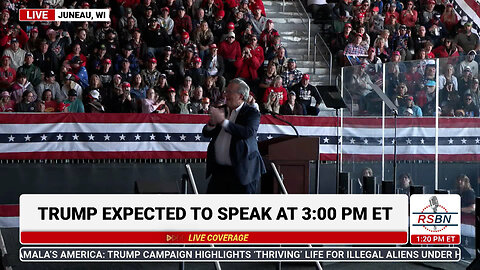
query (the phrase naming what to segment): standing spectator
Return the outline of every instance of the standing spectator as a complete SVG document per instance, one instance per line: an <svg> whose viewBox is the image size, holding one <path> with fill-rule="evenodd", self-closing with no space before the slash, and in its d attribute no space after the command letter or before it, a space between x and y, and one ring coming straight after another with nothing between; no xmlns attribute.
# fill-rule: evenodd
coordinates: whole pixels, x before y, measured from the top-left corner
<svg viewBox="0 0 480 270"><path fill-rule="evenodd" d="M47 42L49 46L49 47L57 58L58 59L63 59L65 55L65 50L71 43L72 42L69 34L68 31L66 31L62 32L62 36L61 36L57 38L57 31L53 30L51 28L47 30Z"/></svg>
<svg viewBox="0 0 480 270"><path fill-rule="evenodd" d="M11 60L11 67L16 70L22 65L23 65L25 57L26 51L20 48L18 40L14 38L11 40L11 44L9 48L4 51L3 55L5 56L9 56Z"/></svg>
<svg viewBox="0 0 480 270"><path fill-rule="evenodd" d="M262 47L257 45L257 36L252 36L250 40L250 44L246 46L243 50L242 56L236 60L235 65L237 68L237 72L236 77L242 78L251 83L257 80L258 76L257 71L263 64L264 58L264 53Z"/></svg>
<svg viewBox="0 0 480 270"><path fill-rule="evenodd" d="M226 40L221 42L219 48L218 54L223 57L225 65L225 72L226 74L225 79L228 81L234 77L237 71L234 64L242 55L239 42L235 40L235 34L231 31L227 36Z"/></svg>
<svg viewBox="0 0 480 270"><path fill-rule="evenodd" d="M267 22L267 18L264 16L262 14L261 8L258 6L256 6L252 12L253 13L249 20L252 24L253 28L253 34L257 36L258 37L260 37L260 35L265 28L265 26Z"/></svg>
<svg viewBox="0 0 480 270"><path fill-rule="evenodd" d="M213 76L218 83L221 90L222 89L223 89L225 85L225 79L223 76L225 68L224 67L224 61L222 56L218 55L218 49L216 44L211 44L210 47L210 54L209 54L204 58L203 65L209 76Z"/></svg>
<svg viewBox="0 0 480 270"><path fill-rule="evenodd" d="M298 83L299 83L302 78L302 72L298 69L297 68L296 64L296 60L292 58L291 57L288 61L288 66L286 71L281 74L281 76L283 80L283 87L288 88L288 89L294 85Z"/></svg>
<svg viewBox="0 0 480 270"><path fill-rule="evenodd" d="M28 81L30 81L35 88L41 81L41 73L40 69L33 64L34 61L33 54L29 52L25 54L25 60L24 65L18 68L18 73L22 72L22 73L26 74Z"/></svg>
<svg viewBox="0 0 480 270"><path fill-rule="evenodd" d="M157 63L157 59L153 57L148 59L147 68L143 69L140 74L145 85L149 88L154 88L158 85L160 78L161 72L156 69Z"/></svg>
<svg viewBox="0 0 480 270"><path fill-rule="evenodd" d="M294 91L290 91L288 94L288 101L281 106L280 107L280 114L285 115L304 115L304 110L303 106L296 102L296 95Z"/></svg>
<svg viewBox="0 0 480 270"><path fill-rule="evenodd" d="M321 104L322 100L317 89L313 85L309 84L310 76L309 74L303 74L301 81L297 84L292 87L292 91L295 92L297 102L304 108L305 114L317 116L319 112L319 105ZM315 106L311 106L313 99L315 100Z"/></svg>

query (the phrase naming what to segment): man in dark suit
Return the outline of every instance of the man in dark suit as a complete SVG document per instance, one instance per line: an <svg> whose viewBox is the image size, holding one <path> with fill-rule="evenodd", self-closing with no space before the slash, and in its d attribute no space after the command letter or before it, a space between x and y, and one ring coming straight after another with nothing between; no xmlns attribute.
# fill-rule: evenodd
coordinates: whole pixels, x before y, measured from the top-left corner
<svg viewBox="0 0 480 270"><path fill-rule="evenodd" d="M207 178L211 176L207 191L207 193L216 194L220 194L245 193L249 194L256 193L257 187L261 174L265 173L265 167L259 152L256 139L257 131L259 127L260 119L260 114L257 110L246 103L249 96L249 87L245 82L239 79L233 79L226 88L226 99L227 115L223 108L210 107L210 119L203 129L203 135L212 139L208 147L207 156Z"/></svg>

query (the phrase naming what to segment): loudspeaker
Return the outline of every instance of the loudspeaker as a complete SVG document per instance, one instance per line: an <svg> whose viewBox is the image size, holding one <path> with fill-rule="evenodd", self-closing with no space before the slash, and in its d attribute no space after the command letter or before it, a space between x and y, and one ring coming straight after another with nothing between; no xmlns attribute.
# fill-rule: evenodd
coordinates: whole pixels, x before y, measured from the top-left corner
<svg viewBox="0 0 480 270"><path fill-rule="evenodd" d="M369 176L363 176L363 194L375 194L375 177Z"/></svg>
<svg viewBox="0 0 480 270"><path fill-rule="evenodd" d="M395 191L393 181L382 181L382 191L381 189L382 194L394 194Z"/></svg>
<svg viewBox="0 0 480 270"><path fill-rule="evenodd" d="M351 194L351 189L350 174L347 172L341 172L339 175L338 191L336 192L339 194Z"/></svg>
<svg viewBox="0 0 480 270"><path fill-rule="evenodd" d="M410 195L417 194L424 194L424 186L410 186Z"/></svg>
<svg viewBox="0 0 480 270"><path fill-rule="evenodd" d="M449 190L439 189L437 190L436 191L435 189L434 194L450 194L450 191Z"/></svg>

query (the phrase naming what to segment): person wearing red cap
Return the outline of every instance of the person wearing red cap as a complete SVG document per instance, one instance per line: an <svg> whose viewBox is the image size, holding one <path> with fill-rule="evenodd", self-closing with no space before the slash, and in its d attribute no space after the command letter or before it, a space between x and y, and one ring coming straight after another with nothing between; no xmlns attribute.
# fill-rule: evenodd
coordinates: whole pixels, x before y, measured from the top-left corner
<svg viewBox="0 0 480 270"><path fill-rule="evenodd" d="M430 22L434 17L436 14L440 14L438 12L434 10L434 9L436 5L436 1L434 0L426 0L428 1L424 1L424 10L421 12L419 20L420 25L426 26L426 24Z"/></svg>
<svg viewBox="0 0 480 270"><path fill-rule="evenodd" d="M238 58L239 59L242 56L241 51L240 43L235 40L235 33L232 32L227 35L227 39L221 42L219 48L218 54L223 57L225 65L225 71L226 81L229 81L235 75L230 74L236 74L236 68L234 64Z"/></svg>
<svg viewBox="0 0 480 270"><path fill-rule="evenodd" d="M195 87L203 85L208 75L208 72L202 66L202 61L200 57L195 57L193 63L194 67L186 71L186 75L191 77L192 79L193 86Z"/></svg>
<svg viewBox="0 0 480 270"><path fill-rule="evenodd" d="M184 90L180 94L180 98L176 104L174 108L173 113L180 114L192 114L193 112L192 105L190 102L189 92Z"/></svg>
<svg viewBox="0 0 480 270"><path fill-rule="evenodd" d="M173 52L175 60L181 61L184 57L189 49L191 49L195 55L196 49L196 45L190 40L190 36L187 32L183 32L181 36L181 40L174 44L174 52Z"/></svg>
<svg viewBox="0 0 480 270"><path fill-rule="evenodd" d="M299 104L301 104L304 109L305 114L310 115L314 115L314 116L318 115L319 111L319 105L321 104L322 100L318 91L314 86L310 84L310 74L303 74L301 81L297 84L293 86L291 90L296 94L296 99ZM315 100L315 106L311 106L313 100Z"/></svg>
<svg viewBox="0 0 480 270"><path fill-rule="evenodd" d="M219 10L216 15L214 19L210 21L211 29L212 32L214 37L214 42L218 44L222 41L221 37L223 36L226 31L226 27L225 12L224 10Z"/></svg>
<svg viewBox="0 0 480 270"><path fill-rule="evenodd" d="M349 22L344 25L343 32L340 34L338 34L332 43L333 44L332 46L334 51L337 52L337 58L339 61L339 63L343 62L344 54L344 50L346 46L354 40L354 35L352 31L352 26ZM383 23L382 26L383 28Z"/></svg>
<svg viewBox="0 0 480 270"><path fill-rule="evenodd" d="M149 58L147 63L147 67L140 72L143 82L148 88L156 88L159 82L160 78L161 72L156 69L157 65L157 59L153 57L152 57L150 58Z"/></svg>
<svg viewBox="0 0 480 270"><path fill-rule="evenodd" d="M6 36L8 32L10 29L9 25L10 23L9 21L10 17L10 13L8 9L4 9L1 11L0 18L0 36L2 37Z"/></svg>
<svg viewBox="0 0 480 270"><path fill-rule="evenodd" d="M400 15L399 14L396 10L397 6L395 4L391 4L388 10L385 14L385 24L389 25L391 22L392 17L395 17L397 22L399 22Z"/></svg>
<svg viewBox="0 0 480 270"><path fill-rule="evenodd" d="M167 106L170 113L173 113L174 109L176 106L177 100L176 96L176 92L175 88L171 87L169 87L166 94L166 106Z"/></svg>
<svg viewBox="0 0 480 270"><path fill-rule="evenodd" d="M274 25L273 21L269 19L269 20L266 21L265 29L262 32L260 36L260 44L264 50L267 48L272 46L273 44L273 40L276 36L280 36L279 35L278 31L274 29Z"/></svg>
<svg viewBox="0 0 480 270"><path fill-rule="evenodd" d="M173 33L177 39L178 40L180 40L183 32L187 32L188 33L192 32L192 21L189 15L186 15L185 9L183 6L178 9L178 15L174 20L174 26Z"/></svg>
<svg viewBox="0 0 480 270"><path fill-rule="evenodd" d="M249 1L249 8L253 13L255 9L259 9L261 10L261 14L266 17L266 14L264 5L262 0L253 0Z"/></svg>
<svg viewBox="0 0 480 270"><path fill-rule="evenodd" d="M243 11L236 9L238 10L236 10L231 22L233 23L235 29L234 31L237 36L237 37L241 36L242 32L245 30L247 22L244 18L244 14ZM231 28L227 29L230 30L230 29Z"/></svg>
<svg viewBox="0 0 480 270"><path fill-rule="evenodd" d="M224 65L224 60L222 56L218 55L218 49L216 45L217 44L211 44L210 47L210 53L205 57L203 65L207 72L209 76L213 76L217 82L218 87L222 90L225 85L225 78L223 77L225 68Z"/></svg>
<svg viewBox="0 0 480 270"><path fill-rule="evenodd" d="M159 19L160 26L161 28L166 30L168 35L171 36L173 32L174 25L174 21L173 20L170 16L170 11L168 7L164 7L161 9L161 13Z"/></svg>
<svg viewBox="0 0 480 270"><path fill-rule="evenodd" d="M252 16L251 14L249 21L251 22L253 29L252 27L253 34L257 35L255 36L260 36L260 35L265 27L266 21L267 23L267 19L266 17L262 15L261 10L257 5L252 11Z"/></svg>
<svg viewBox="0 0 480 270"><path fill-rule="evenodd" d="M113 88L113 92L111 96L106 99L105 105L107 112L114 113L133 113L137 112L137 103L135 99L131 97L130 88L130 83L126 82L123 82L120 87Z"/></svg>

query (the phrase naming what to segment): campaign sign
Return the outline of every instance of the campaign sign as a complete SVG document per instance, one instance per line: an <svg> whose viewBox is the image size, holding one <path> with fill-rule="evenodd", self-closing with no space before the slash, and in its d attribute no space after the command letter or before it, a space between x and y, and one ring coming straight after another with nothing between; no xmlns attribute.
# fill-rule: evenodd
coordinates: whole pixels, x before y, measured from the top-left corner
<svg viewBox="0 0 480 270"><path fill-rule="evenodd" d="M461 219L460 196L455 194L449 195L430 194L422 195L413 194L410 198L410 242L413 244L460 244L460 227Z"/></svg>

